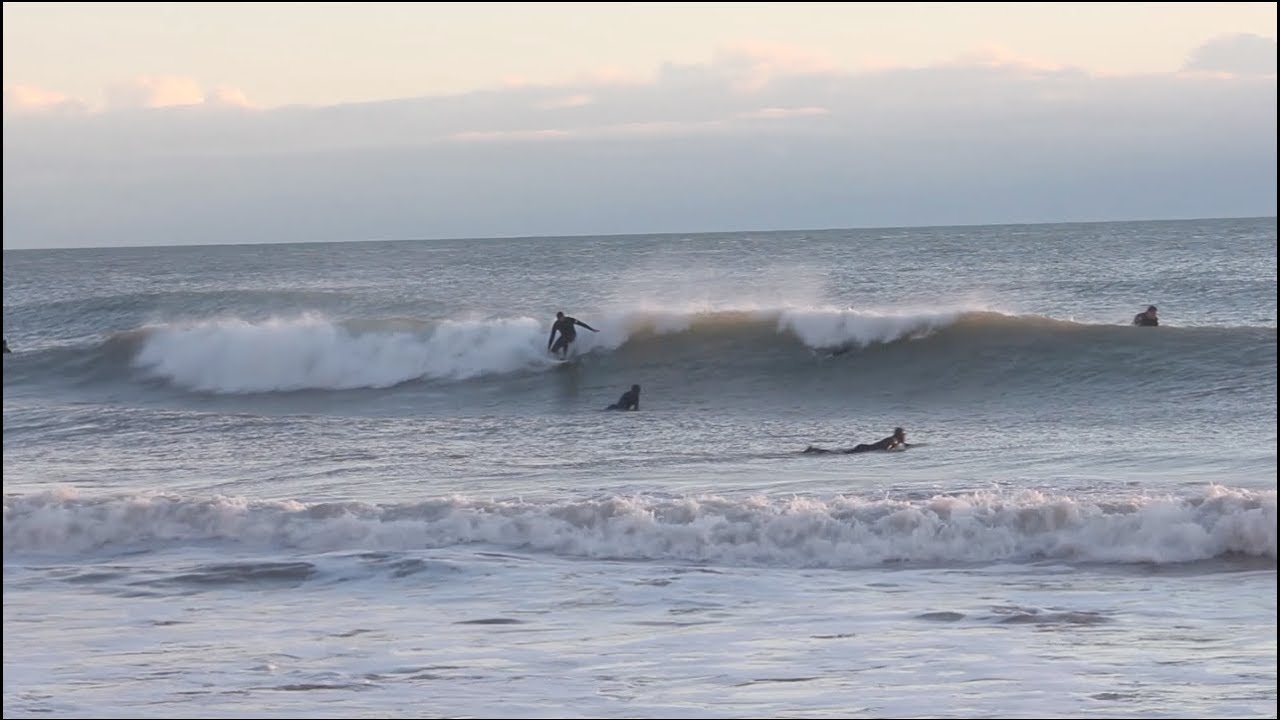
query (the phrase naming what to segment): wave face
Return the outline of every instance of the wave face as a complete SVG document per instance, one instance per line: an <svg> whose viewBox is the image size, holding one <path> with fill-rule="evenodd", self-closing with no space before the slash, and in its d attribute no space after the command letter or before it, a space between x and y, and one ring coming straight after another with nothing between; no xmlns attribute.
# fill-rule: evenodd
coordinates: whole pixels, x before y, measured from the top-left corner
<svg viewBox="0 0 1280 720"><path fill-rule="evenodd" d="M1063 388L1100 395L1122 388L1127 392L1192 393L1206 391L1275 393L1276 328L1266 327L1164 327L1156 329L1084 324L1038 317L963 310L894 315L829 308L700 311L637 311L591 319L601 332L580 331L576 345L578 370L594 374L604 384L626 386L638 377L670 387L702 382L766 392L804 393L809 377L821 376L824 392L895 385L917 392L1043 392ZM250 321L236 318L150 325L109 337L105 342L35 351L29 361L5 367L7 377L62 382L148 382L185 392L230 394L379 389L417 381L452 382L481 378L500 383L558 367L546 353L547 324L529 317L427 321L398 318L338 321L317 315Z"/></svg>
<svg viewBox="0 0 1280 720"><path fill-rule="evenodd" d="M48 493L6 498L4 508L4 552L6 556L133 552L212 543L266 551L417 550L479 543L576 557L810 568L851 568L893 563L941 564L1054 560L1099 563L1182 563L1235 555L1277 559L1276 492L1211 487L1202 494L1184 497L1118 496L1087 501L1035 492L963 494L908 501L839 496L832 499L616 496L592 500L532 502L452 498L412 504L312 503L221 497L199 499L170 495L131 495L83 500L66 494Z"/></svg>

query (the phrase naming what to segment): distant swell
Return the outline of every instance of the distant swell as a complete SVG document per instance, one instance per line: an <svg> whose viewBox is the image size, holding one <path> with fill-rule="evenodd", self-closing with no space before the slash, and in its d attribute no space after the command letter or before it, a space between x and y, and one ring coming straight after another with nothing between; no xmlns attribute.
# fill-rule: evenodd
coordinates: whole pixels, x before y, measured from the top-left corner
<svg viewBox="0 0 1280 720"><path fill-rule="evenodd" d="M1106 563L1181 563L1239 554L1276 560L1277 536L1276 493L1213 487L1201 494L1182 497L1117 497L1095 503L1031 492L970 494L911 501L858 498L733 499L711 496L674 499L626 496L568 502L487 501L453 498L398 505L256 501L224 497L201 499L162 495L83 499L52 493L5 498L4 551L6 557L157 550L195 543L219 543L265 551L412 550L478 543L578 557L699 562L790 567L849 568L891 563L959 563L1055 560Z"/></svg>

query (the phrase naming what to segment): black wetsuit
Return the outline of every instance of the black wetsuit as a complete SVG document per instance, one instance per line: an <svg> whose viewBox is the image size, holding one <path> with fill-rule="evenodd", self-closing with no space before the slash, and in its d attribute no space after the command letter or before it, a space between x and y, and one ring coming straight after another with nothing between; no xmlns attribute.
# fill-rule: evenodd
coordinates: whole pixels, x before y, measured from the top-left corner
<svg viewBox="0 0 1280 720"><path fill-rule="evenodd" d="M1136 326L1159 326L1158 318L1149 316L1145 313L1139 313L1134 317L1133 324Z"/></svg>
<svg viewBox="0 0 1280 720"><path fill-rule="evenodd" d="M576 338L576 332L575 325L584 327L594 331L590 326L570 316L566 316L557 320L553 325L550 338L554 338L558 330L560 336L549 349L552 353L565 349L566 351L568 347Z"/></svg>
<svg viewBox="0 0 1280 720"><path fill-rule="evenodd" d="M11 351L8 345L7 344L7 340L3 340L3 353L11 353Z"/></svg>
<svg viewBox="0 0 1280 720"><path fill-rule="evenodd" d="M612 410L638 410L639 394L639 389L632 389L624 393L616 403L609 406L605 409Z"/></svg>
<svg viewBox="0 0 1280 720"><path fill-rule="evenodd" d="M888 450L896 444L895 436L891 436L871 444L860 444L852 448L843 451L844 453L849 454L873 451L879 451Z"/></svg>
<svg viewBox="0 0 1280 720"><path fill-rule="evenodd" d="M809 445L803 452L806 453L834 453L853 454L874 451L882 451L891 449L896 445L895 436L891 436L875 443L869 444L860 444L851 448L832 450ZM902 443L903 447L908 447L907 443Z"/></svg>

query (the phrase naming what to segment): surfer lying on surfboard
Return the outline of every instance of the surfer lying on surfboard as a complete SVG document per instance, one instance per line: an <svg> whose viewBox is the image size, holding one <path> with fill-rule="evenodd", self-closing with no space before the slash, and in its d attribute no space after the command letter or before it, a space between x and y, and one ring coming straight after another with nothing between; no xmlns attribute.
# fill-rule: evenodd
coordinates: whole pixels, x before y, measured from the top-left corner
<svg viewBox="0 0 1280 720"><path fill-rule="evenodd" d="M891 436L870 444L859 444L851 448L840 450L830 450L809 445L803 452L808 453L829 453L833 452L851 454L875 451L883 451L911 447L906 441L904 428L896 427Z"/></svg>
<svg viewBox="0 0 1280 720"><path fill-rule="evenodd" d="M562 312L557 312L556 317L548 342L548 351L553 354L559 351L562 359L566 359L569 346L576 338L576 331L575 326L580 326L597 333L596 329L572 317L566 315ZM557 330L561 336L556 339Z"/></svg>
<svg viewBox="0 0 1280 720"><path fill-rule="evenodd" d="M1157 306L1151 305L1143 312L1135 315L1132 324L1136 326L1159 326Z"/></svg>

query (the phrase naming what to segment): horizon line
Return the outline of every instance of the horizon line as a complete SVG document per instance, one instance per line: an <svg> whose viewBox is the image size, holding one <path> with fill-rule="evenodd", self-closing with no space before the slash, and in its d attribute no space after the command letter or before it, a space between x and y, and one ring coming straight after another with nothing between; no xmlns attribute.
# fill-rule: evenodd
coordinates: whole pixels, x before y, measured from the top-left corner
<svg viewBox="0 0 1280 720"><path fill-rule="evenodd" d="M393 243L471 241L610 238L631 237L651 237L737 233L783 233L828 232L842 230L868 231L873 230L916 230L946 228L1010 227L1027 226L1211 221L1222 220L1276 220L1278 215L1245 215L1235 216L1129 219L1119 220L1073 220L1022 222L951 223L943 224L844 226L816 228L733 229L690 231L633 232L513 235L471 236L448 236L405 238L372 238L353 240L304 240L224 242L220 243L105 245L75 245L44 247L3 247L3 252L65 250L192 248L234 246L297 245L329 245L359 243Z"/></svg>

